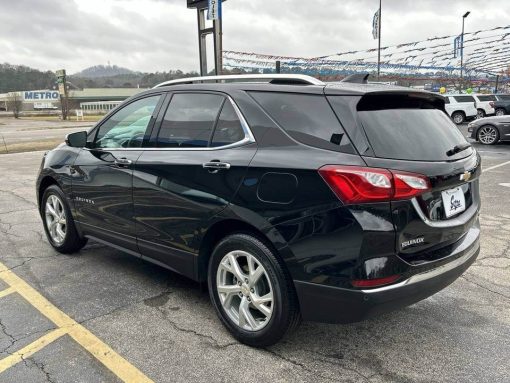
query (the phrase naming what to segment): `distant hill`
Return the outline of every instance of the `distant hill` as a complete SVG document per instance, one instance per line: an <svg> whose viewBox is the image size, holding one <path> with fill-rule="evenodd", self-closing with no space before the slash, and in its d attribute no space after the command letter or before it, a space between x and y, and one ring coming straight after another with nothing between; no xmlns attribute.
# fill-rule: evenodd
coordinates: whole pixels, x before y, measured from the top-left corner
<svg viewBox="0 0 510 383"><path fill-rule="evenodd" d="M43 72L26 66L18 65L14 65L6 63L2 64L0 62L0 93L4 93L12 91L47 89L52 89L56 84L56 78L55 74L49 71Z"/></svg>
<svg viewBox="0 0 510 383"><path fill-rule="evenodd" d="M73 77L88 78L94 78L111 77L121 75L136 74L136 72L126 68L115 65L111 66L112 65L97 65L85 69L72 75Z"/></svg>

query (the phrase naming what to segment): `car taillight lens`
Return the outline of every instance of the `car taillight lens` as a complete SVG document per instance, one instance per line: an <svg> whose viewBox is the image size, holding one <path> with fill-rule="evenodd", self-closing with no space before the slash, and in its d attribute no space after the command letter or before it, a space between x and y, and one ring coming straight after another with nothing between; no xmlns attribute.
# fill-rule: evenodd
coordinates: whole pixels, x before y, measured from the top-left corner
<svg viewBox="0 0 510 383"><path fill-rule="evenodd" d="M430 189L430 183L427 177L419 174L384 169L352 166L327 165L320 168L319 172L322 177L341 201L347 204L387 201L401 199L410 199Z"/></svg>
<svg viewBox="0 0 510 383"><path fill-rule="evenodd" d="M489 104L493 109L494 107L494 102L492 101L490 101Z"/></svg>

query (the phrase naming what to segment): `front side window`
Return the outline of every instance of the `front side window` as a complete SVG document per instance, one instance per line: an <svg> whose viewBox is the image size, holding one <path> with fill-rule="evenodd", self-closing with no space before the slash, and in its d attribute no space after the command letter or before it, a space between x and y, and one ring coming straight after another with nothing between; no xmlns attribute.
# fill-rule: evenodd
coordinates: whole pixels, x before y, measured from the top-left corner
<svg viewBox="0 0 510 383"><path fill-rule="evenodd" d="M155 96L147 97L133 102L124 107L110 117L100 126L93 145L94 148L120 148L141 147L145 135L155 108L161 96L157 95Z"/></svg>
<svg viewBox="0 0 510 383"><path fill-rule="evenodd" d="M220 110L226 98L215 94L181 93L174 94L164 116L158 138L158 147L183 148L199 148L208 146Z"/></svg>

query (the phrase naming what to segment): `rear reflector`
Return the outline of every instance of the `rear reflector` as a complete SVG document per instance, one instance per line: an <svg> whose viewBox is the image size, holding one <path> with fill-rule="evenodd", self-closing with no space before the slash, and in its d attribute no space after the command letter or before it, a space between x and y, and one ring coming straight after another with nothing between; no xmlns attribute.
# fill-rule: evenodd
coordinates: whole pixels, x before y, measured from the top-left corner
<svg viewBox="0 0 510 383"><path fill-rule="evenodd" d="M368 279L352 280L351 283L354 287L363 288L370 288L377 287L390 284L396 281L400 278L400 275L394 275L382 278Z"/></svg>
<svg viewBox="0 0 510 383"><path fill-rule="evenodd" d="M351 166L327 165L320 168L319 172L322 177L341 201L346 204L376 202L404 199L410 199L430 189L430 183L428 177L418 174L385 169Z"/></svg>

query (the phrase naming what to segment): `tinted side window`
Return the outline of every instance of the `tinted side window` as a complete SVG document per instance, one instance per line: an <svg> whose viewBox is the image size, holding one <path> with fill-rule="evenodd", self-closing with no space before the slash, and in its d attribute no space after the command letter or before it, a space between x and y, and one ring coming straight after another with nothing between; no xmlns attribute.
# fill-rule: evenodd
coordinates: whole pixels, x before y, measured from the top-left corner
<svg viewBox="0 0 510 383"><path fill-rule="evenodd" d="M498 95L499 99L504 100L510 100L510 95L499 95L499 97Z"/></svg>
<svg viewBox="0 0 510 383"><path fill-rule="evenodd" d="M460 103L463 102L475 102L474 98L471 96L453 96L456 101Z"/></svg>
<svg viewBox="0 0 510 383"><path fill-rule="evenodd" d="M241 123L230 101L226 100L222 109L212 138L211 145L213 147L223 146L241 141L245 136Z"/></svg>
<svg viewBox="0 0 510 383"><path fill-rule="evenodd" d="M479 95L481 96L477 96L479 101L496 101L496 97L491 95L483 95L485 96Z"/></svg>
<svg viewBox="0 0 510 383"><path fill-rule="evenodd" d="M311 146L332 150L353 153L354 151L350 142L329 104L324 96L318 95L287 93L269 92L251 92L250 94L282 128L292 137L298 141Z"/></svg>
<svg viewBox="0 0 510 383"><path fill-rule="evenodd" d="M158 138L158 147L178 147L182 148L207 147L211 136L212 131L224 100L223 96L212 94L184 93L174 94L164 116Z"/></svg>
<svg viewBox="0 0 510 383"><path fill-rule="evenodd" d="M155 108L161 96L157 95L141 99L133 102L124 107L110 117L100 126L93 145L96 148L118 148L141 147L145 133Z"/></svg>

